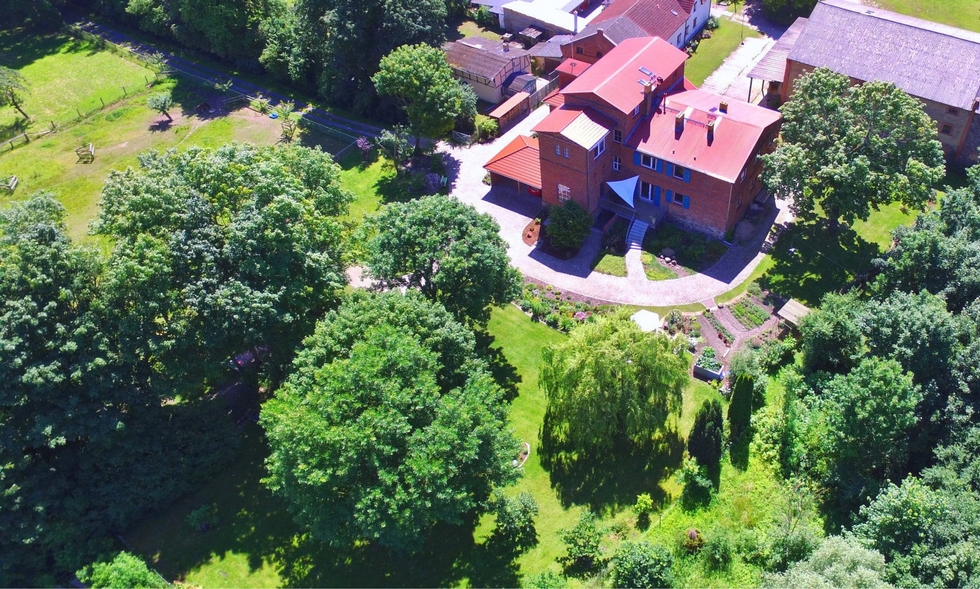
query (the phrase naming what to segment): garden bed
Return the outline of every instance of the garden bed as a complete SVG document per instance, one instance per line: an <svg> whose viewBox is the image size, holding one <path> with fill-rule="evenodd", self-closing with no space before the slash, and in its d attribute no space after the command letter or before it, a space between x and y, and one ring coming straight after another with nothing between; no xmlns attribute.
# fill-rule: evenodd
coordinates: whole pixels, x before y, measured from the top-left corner
<svg viewBox="0 0 980 589"><path fill-rule="evenodd" d="M654 230L647 232L643 244L643 249L654 256L664 256L674 260L689 273L699 273L713 266L728 250L728 246L720 241L692 231L686 231L671 223L665 223Z"/></svg>
<svg viewBox="0 0 980 589"><path fill-rule="evenodd" d="M563 332L568 332L580 323L591 321L594 315L602 311L599 306L583 302L574 301L572 297L554 289L550 285L542 288L535 284L526 284L517 305L534 320L542 322L551 327Z"/></svg>
<svg viewBox="0 0 980 589"><path fill-rule="evenodd" d="M524 229L522 234L524 243L530 246L534 246L537 242L540 236L541 230L541 224L540 220L536 218L531 221Z"/></svg>
<svg viewBox="0 0 980 589"><path fill-rule="evenodd" d="M770 311L756 303L751 297L745 297L729 307L732 314L738 322L747 330L751 330L757 327L764 325L771 315Z"/></svg>

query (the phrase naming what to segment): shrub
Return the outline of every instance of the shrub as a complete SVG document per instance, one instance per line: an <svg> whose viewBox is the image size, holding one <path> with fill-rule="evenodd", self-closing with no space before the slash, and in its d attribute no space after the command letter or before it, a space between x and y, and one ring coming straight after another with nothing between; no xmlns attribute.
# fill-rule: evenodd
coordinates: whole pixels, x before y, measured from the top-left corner
<svg viewBox="0 0 980 589"><path fill-rule="evenodd" d="M682 497L682 505L688 509L710 501L710 495L713 485L705 469L698 464L693 458L688 458L683 461L681 468L677 474L678 482L683 486Z"/></svg>
<svg viewBox="0 0 980 589"><path fill-rule="evenodd" d="M149 589L169 587L168 583L158 574L150 569L142 559L127 552L121 552L110 562L99 562L88 566L76 573L79 579L93 589L106 588L127 587L141 589Z"/></svg>
<svg viewBox="0 0 980 589"><path fill-rule="evenodd" d="M497 490L492 500L493 510L496 516L496 533L520 549L526 549L537 543L537 535L534 520L538 513L538 506L532 495L526 491L522 492L515 498L508 498Z"/></svg>
<svg viewBox="0 0 980 589"><path fill-rule="evenodd" d="M651 544L645 541L634 542L628 541L623 543L612 558L613 579L616 587L651 588L670 587L673 583L672 569L673 563L673 558L671 554L665 547Z"/></svg>
<svg viewBox="0 0 980 589"><path fill-rule="evenodd" d="M712 16L705 22L705 29L710 30L715 30L719 28L720 24L718 17Z"/></svg>
<svg viewBox="0 0 980 589"><path fill-rule="evenodd" d="M565 589L568 585L566 578L563 576L550 570L541 573L525 576L521 582L522 589Z"/></svg>
<svg viewBox="0 0 980 589"><path fill-rule="evenodd" d="M703 536L700 531L694 528L689 528L682 533L681 540L682 547L688 552L692 554L700 552L704 545L705 541Z"/></svg>
<svg viewBox="0 0 980 589"><path fill-rule="evenodd" d="M550 214L551 221L547 228L547 233L553 245L562 248L579 249L589 234L593 220L590 214L575 201L569 200L563 205L554 207Z"/></svg>
<svg viewBox="0 0 980 589"><path fill-rule="evenodd" d="M790 336L781 341L775 340L765 342L760 349L758 357L759 368L763 371L771 373L781 366L792 361L797 342L794 338Z"/></svg>
<svg viewBox="0 0 980 589"><path fill-rule="evenodd" d="M216 526L218 522L217 511L217 505L213 503L209 505L205 505L194 510L185 518L186 523L197 532L207 532L211 527Z"/></svg>
<svg viewBox="0 0 980 589"><path fill-rule="evenodd" d="M750 426L755 379L748 375L742 375L737 378L733 389L731 401L728 411L729 429L732 442L737 441L743 432Z"/></svg>
<svg viewBox="0 0 980 589"><path fill-rule="evenodd" d="M721 405L716 398L704 402L699 409L695 417L695 421L688 439L688 454L697 461L699 465L708 469L716 468L721 458L722 453L723 433L724 424Z"/></svg>
<svg viewBox="0 0 980 589"><path fill-rule="evenodd" d="M485 28L494 28L498 23L497 18L491 13L487 6L482 5L474 12L474 19L476 23Z"/></svg>
<svg viewBox="0 0 980 589"><path fill-rule="evenodd" d="M590 511L584 511L576 525L569 529L559 530L559 537L566 546L567 554L565 558L569 565L589 570L600 559L600 548L601 533L597 527L595 515Z"/></svg>
<svg viewBox="0 0 980 589"><path fill-rule="evenodd" d="M729 568L733 559L735 549L732 541L726 532L718 531L707 538L701 551L701 555L704 559L708 567L712 570L725 570Z"/></svg>
<svg viewBox="0 0 980 589"><path fill-rule="evenodd" d="M480 142L489 142L496 138L499 132L499 124L493 119L484 115L478 114L475 120L475 132Z"/></svg>
<svg viewBox="0 0 980 589"><path fill-rule="evenodd" d="M717 372L722 368L722 364L717 359L717 354L713 347L707 346L702 351L696 362L696 365L711 371Z"/></svg>

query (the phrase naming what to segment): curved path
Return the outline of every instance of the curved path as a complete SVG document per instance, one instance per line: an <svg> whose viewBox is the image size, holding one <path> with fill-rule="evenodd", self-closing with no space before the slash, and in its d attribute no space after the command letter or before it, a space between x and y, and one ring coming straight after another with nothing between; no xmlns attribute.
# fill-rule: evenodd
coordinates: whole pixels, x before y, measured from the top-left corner
<svg viewBox="0 0 980 589"><path fill-rule="evenodd" d="M508 243L508 253L513 264L527 277L553 286L559 290L606 302L647 306L668 306L701 302L710 308L714 306L713 298L730 290L748 278L763 258L760 248L772 219L772 215L746 244L731 247L718 263L704 273L666 281L649 281L637 268L637 261L629 258L639 256L639 250L632 250L627 256L627 264L632 270L626 278L591 272L590 265L600 247L600 233L594 230L579 254L571 260L558 260L524 244L522 237L523 229L541 208L541 199L525 194L492 190L482 181L486 173L482 164L519 134L530 134L530 129L548 114L548 106L542 106L492 144L456 148L441 143L439 148L457 162L459 168L451 174L453 196L494 217L501 226L501 237ZM780 205L781 212L785 215L785 207Z"/></svg>

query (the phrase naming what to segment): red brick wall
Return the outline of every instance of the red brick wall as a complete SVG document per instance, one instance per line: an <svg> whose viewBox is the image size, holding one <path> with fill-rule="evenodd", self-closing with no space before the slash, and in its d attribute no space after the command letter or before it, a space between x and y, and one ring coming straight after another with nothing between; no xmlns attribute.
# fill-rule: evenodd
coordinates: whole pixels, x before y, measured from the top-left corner
<svg viewBox="0 0 980 589"><path fill-rule="evenodd" d="M599 59L610 52L615 46L605 35L597 32L587 37L574 41L561 47L562 54L563 58L573 58L584 62L593 64Z"/></svg>
<svg viewBox="0 0 980 589"><path fill-rule="evenodd" d="M570 187L571 198L591 213L597 209L602 189L602 183L609 179L612 171L613 151L611 136L606 137L606 151L596 159L586 149L556 134L550 133L539 133L539 139L542 182L542 197L545 203L553 205L560 204L558 197L558 184ZM561 147L562 155L556 155L555 150L556 143ZM569 149L569 158L564 157L565 148Z"/></svg>

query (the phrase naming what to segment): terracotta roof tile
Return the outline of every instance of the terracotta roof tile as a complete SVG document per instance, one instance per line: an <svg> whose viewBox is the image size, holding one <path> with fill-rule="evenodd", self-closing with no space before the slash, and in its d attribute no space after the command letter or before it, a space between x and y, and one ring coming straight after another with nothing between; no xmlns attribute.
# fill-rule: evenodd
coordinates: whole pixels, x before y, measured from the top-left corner
<svg viewBox="0 0 980 589"><path fill-rule="evenodd" d="M484 167L489 171L538 189L542 187L538 140L527 136L519 135L486 163Z"/></svg>

